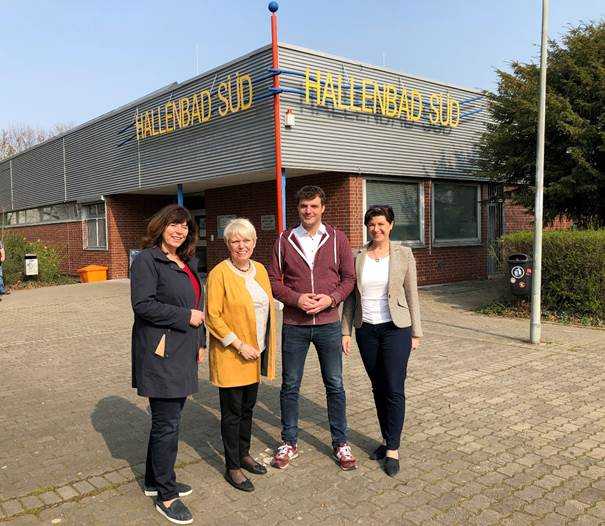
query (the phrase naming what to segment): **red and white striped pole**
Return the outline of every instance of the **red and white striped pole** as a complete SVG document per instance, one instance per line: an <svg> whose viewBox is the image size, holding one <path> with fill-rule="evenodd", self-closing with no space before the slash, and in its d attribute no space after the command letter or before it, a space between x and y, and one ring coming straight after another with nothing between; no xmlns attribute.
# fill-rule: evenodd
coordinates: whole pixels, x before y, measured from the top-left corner
<svg viewBox="0 0 605 526"><path fill-rule="evenodd" d="M274 104L275 163L275 178L277 221L277 232L281 233L285 228L285 174L282 167L281 146L281 120L280 93L276 91L273 98ZM272 52L272 66L273 70L279 70L278 32L277 27L277 17L276 13L279 7L278 2L272 1L268 4L268 8L271 13L271 30ZM279 74L275 73L273 77L273 88L277 90L280 86L280 81Z"/></svg>

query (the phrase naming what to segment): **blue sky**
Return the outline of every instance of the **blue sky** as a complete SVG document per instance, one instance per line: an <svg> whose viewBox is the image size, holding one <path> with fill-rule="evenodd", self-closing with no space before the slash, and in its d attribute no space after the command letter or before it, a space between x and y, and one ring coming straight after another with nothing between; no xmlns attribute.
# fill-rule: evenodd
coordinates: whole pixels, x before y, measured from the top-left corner
<svg viewBox="0 0 605 526"><path fill-rule="evenodd" d="M47 127L59 122L81 123L174 81L182 81L195 75L195 50L198 45L200 73L270 42L267 0L128 1L98 0L32 0L27 2L3 2L0 54L0 128L15 122ZM492 89L496 86L495 68L507 68L511 60L529 61L538 57L541 7L541 0L503 0L499 1L459 0L383 0L281 0L280 5L280 40L310 48L370 63L388 66L404 72L475 88ZM605 15L603 0L551 0L550 38L559 38L570 24L599 19Z"/></svg>

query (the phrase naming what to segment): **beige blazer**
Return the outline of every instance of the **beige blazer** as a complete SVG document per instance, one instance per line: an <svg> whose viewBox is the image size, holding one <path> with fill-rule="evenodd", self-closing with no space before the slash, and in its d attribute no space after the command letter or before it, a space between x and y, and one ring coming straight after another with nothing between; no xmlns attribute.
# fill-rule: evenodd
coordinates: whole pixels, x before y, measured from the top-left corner
<svg viewBox="0 0 605 526"><path fill-rule="evenodd" d="M392 320L395 325L402 328L411 326L412 337L423 337L422 333L417 285L416 265L412 250L404 246L391 244L389 256L388 303ZM362 324L361 279L367 249L367 245L358 252L355 259L356 276L356 285L353 293L349 295L343 306L342 327L342 335L351 335L352 327L359 328Z"/></svg>

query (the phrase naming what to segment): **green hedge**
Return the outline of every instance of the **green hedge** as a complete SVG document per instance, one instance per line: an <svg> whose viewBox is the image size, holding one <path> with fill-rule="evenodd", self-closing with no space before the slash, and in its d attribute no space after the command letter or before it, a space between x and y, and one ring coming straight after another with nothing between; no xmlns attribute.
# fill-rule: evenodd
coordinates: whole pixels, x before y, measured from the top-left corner
<svg viewBox="0 0 605 526"><path fill-rule="evenodd" d="M24 258L26 253L33 253L37 255L38 259L39 274L37 281L44 283L53 283L59 280L62 276L60 269L61 257L54 247L44 245L41 241L28 241L23 237L12 233L4 236L4 243L6 255L6 259L3 265L4 280L5 284L9 286L14 285L25 278Z"/></svg>
<svg viewBox="0 0 605 526"><path fill-rule="evenodd" d="M543 232L542 264L542 303L544 308L558 313L577 316L596 316L605 320L605 230L575 230ZM521 252L533 256L533 233L524 231L506 235L501 238L502 261L505 266L509 254Z"/></svg>

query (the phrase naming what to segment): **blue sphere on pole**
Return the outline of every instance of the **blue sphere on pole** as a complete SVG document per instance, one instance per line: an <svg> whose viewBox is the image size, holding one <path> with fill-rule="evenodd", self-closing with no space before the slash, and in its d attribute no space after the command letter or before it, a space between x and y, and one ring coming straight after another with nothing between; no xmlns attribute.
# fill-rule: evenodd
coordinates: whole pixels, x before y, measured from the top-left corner
<svg viewBox="0 0 605 526"><path fill-rule="evenodd" d="M278 10L279 6L278 2L274 1L270 1L268 5L268 8L270 12L274 13Z"/></svg>

